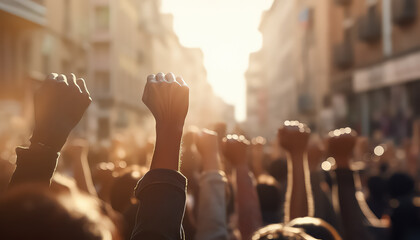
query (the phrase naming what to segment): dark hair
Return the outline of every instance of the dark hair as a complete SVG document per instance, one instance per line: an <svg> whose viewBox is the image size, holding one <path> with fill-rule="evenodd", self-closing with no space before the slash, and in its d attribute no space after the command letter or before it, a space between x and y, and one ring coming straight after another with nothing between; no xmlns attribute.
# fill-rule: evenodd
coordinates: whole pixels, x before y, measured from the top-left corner
<svg viewBox="0 0 420 240"><path fill-rule="evenodd" d="M255 232L252 238L252 240L314 240L314 238L308 235L300 229L291 227L285 226L282 224L272 224L264 227Z"/></svg>
<svg viewBox="0 0 420 240"><path fill-rule="evenodd" d="M76 239L80 240L111 239L111 238L120 239L115 225L110 218L107 217L103 208L97 199L91 197L80 193L55 193L41 186L31 184L14 188L0 199L0 236L4 239L12 239L16 240L25 239L33 239L54 240L58 239L67 240L72 240Z"/></svg>
<svg viewBox="0 0 420 240"><path fill-rule="evenodd" d="M408 175L404 173L394 173L390 178L388 182L389 193L392 199L393 198L397 198L412 194L414 191L414 180Z"/></svg>
<svg viewBox="0 0 420 240"><path fill-rule="evenodd" d="M269 180L265 181L261 181L261 177L259 178L259 182L256 188L259 199L260 207L262 214L263 220L265 224L270 224L279 222L278 210L279 210L281 200L280 191L277 185L275 179L270 176L261 175L265 178L272 179L271 183Z"/></svg>
<svg viewBox="0 0 420 240"><path fill-rule="evenodd" d="M111 188L110 197L110 202L113 209L121 213L122 213L130 207L132 197L134 197L134 189L142 174L138 171L128 171L117 177L115 179Z"/></svg>
<svg viewBox="0 0 420 240"><path fill-rule="evenodd" d="M387 188L387 181L383 178L379 176L373 176L369 178L367 183L369 191L370 196L377 199L379 198L383 198L386 194L388 189Z"/></svg>
<svg viewBox="0 0 420 240"><path fill-rule="evenodd" d="M308 217L304 217L300 218L297 218L292 220L288 225L290 227L303 229L307 234L317 239L328 240L341 240L341 238L337 231L329 224L323 220L318 218Z"/></svg>

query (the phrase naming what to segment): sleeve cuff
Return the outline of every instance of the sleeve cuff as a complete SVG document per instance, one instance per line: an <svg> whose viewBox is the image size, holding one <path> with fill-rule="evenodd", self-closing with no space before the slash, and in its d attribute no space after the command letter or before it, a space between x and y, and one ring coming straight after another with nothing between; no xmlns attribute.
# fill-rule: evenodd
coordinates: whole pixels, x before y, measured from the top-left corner
<svg viewBox="0 0 420 240"><path fill-rule="evenodd" d="M174 170L166 169L153 169L146 173L144 177L140 179L135 189L135 196L139 199L142 191L146 188L152 185L158 184L162 184L171 185L176 188L185 193L187 185L187 181L186 177L179 172Z"/></svg>

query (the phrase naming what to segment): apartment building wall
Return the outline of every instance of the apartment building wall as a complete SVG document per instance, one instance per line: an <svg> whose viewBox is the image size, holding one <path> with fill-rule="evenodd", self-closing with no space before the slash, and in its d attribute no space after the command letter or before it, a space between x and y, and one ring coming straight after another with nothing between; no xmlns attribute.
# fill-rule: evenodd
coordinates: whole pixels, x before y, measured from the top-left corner
<svg viewBox="0 0 420 240"><path fill-rule="evenodd" d="M251 135L261 134L267 137L274 137L277 128L287 119L298 119L315 127L318 113L322 107L322 100L329 90L329 70L330 66L328 25L329 21L328 14L330 5L329 1L310 1L301 0L297 1L274 1L272 7L263 14L260 26L260 30L263 37L263 46L259 52L251 54L248 70L246 74L247 84L247 119L249 125L256 129Z"/></svg>
<svg viewBox="0 0 420 240"><path fill-rule="evenodd" d="M363 134L367 135L379 130L385 133L385 137L391 137L398 143L409 134L410 122L420 114L417 106L420 74L419 67L420 54L419 50L420 42L420 19L419 15L420 5L417 0L394 0L374 1L356 0L346 1L336 1L330 14L332 24L330 33L333 56L331 76L331 87L335 93L342 95L346 101L344 107L348 109L347 117L341 123L354 127ZM379 128L378 121L388 121L392 123L390 128ZM367 28L363 30L362 16L369 16L364 23ZM372 7L376 11L373 15ZM353 33L345 35L346 32Z"/></svg>

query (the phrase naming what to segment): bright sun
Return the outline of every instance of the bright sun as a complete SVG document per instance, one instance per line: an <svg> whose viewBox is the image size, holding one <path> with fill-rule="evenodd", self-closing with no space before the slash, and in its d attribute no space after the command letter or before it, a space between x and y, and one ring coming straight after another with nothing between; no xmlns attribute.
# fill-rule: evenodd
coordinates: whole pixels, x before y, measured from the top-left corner
<svg viewBox="0 0 420 240"><path fill-rule="evenodd" d="M272 0L162 0L162 12L174 14L174 29L183 45L189 47L200 47L204 53L204 62L208 75L208 81L212 85L215 92L227 102L235 106L235 115L237 120L241 121L245 119L246 112L245 85L244 74L248 65L249 53L256 51L261 47L262 40L261 35L258 31L258 27L262 11L267 9L272 5Z"/></svg>

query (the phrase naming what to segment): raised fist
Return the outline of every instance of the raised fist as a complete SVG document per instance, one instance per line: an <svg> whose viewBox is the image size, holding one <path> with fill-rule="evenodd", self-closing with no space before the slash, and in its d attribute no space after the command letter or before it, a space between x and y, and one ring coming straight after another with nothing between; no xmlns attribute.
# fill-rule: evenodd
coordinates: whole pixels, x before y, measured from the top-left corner
<svg viewBox="0 0 420 240"><path fill-rule="evenodd" d="M250 145L250 142L242 135L238 135L234 134L232 135L228 135L224 138L223 139L223 147L222 145L223 152L226 158L235 166L241 165L247 163L247 156Z"/></svg>
<svg viewBox="0 0 420 240"><path fill-rule="evenodd" d="M156 126L169 127L170 129L174 129L182 131L186 115L187 115L189 103L189 89L182 77L176 77L172 72L165 75L161 72L156 75L149 75L147 78L147 82L144 91L142 100L152 113L156 121Z"/></svg>
<svg viewBox="0 0 420 240"><path fill-rule="evenodd" d="M305 152L310 134L310 129L304 124L297 121L285 121L283 126L278 130L278 137L280 146L290 153L293 154L301 153Z"/></svg>
<svg viewBox="0 0 420 240"><path fill-rule="evenodd" d="M36 93L34 99L35 127L31 140L32 144L42 144L47 146L56 151L60 151L64 144L71 130L75 127L82 117L85 111L90 104L92 100L86 87L85 81L81 78L77 79L74 74L60 75L51 72L47 79Z"/></svg>
<svg viewBox="0 0 420 240"><path fill-rule="evenodd" d="M220 163L218 137L217 133L213 131L207 129L203 129L195 135L195 143L196 147L202 158L203 170L220 170Z"/></svg>
<svg viewBox="0 0 420 240"><path fill-rule="evenodd" d="M348 167L348 162L353 152L357 137L357 133L352 129L347 127L348 128L343 128L334 130L329 133L327 141L328 149L328 154L336 160L337 167Z"/></svg>

